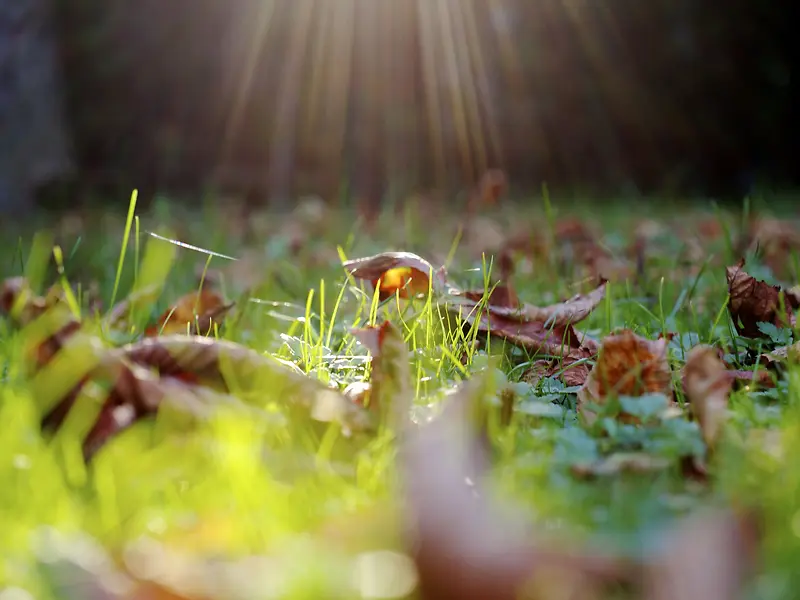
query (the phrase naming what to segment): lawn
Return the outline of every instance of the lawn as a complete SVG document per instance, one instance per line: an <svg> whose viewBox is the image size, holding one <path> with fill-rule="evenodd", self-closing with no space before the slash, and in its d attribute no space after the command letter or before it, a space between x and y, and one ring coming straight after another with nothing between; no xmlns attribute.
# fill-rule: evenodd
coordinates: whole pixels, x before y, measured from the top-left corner
<svg viewBox="0 0 800 600"><path fill-rule="evenodd" d="M367 598L422 597L511 598L523 584L531 598L728 598L736 588L747 598L785 599L800 597L800 468L800 376L795 353L799 233L789 202L759 199L728 210L708 203L671 202L587 204L539 197L463 221L461 211L413 200L367 224L354 213L303 201L291 215L156 203L144 210L80 212L5 231L0 328L0 531L0 598Z"/></svg>

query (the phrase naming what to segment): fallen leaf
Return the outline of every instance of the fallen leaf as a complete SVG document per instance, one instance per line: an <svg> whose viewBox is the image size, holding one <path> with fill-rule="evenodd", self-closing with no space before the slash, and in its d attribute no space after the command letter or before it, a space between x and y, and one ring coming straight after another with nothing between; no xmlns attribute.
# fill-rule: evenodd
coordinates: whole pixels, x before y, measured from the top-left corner
<svg viewBox="0 0 800 600"><path fill-rule="evenodd" d="M219 324L223 315L232 308L233 304L226 304L220 294L204 287L202 290L190 293L183 296L169 309L162 314L156 325L149 327L144 331L146 336L166 335L183 333L196 334L207 334L212 331L215 324Z"/></svg>
<svg viewBox="0 0 800 600"><path fill-rule="evenodd" d="M499 169L490 169L485 171L480 180L476 189L472 194L470 200L470 206L473 211L479 208L496 207L508 191L508 181L505 173Z"/></svg>
<svg viewBox="0 0 800 600"><path fill-rule="evenodd" d="M698 420L704 440L709 448L714 447L727 414L728 400L734 380L730 375L725 365L719 357L716 349L706 345L698 345L689 351L683 371L683 387L692 412Z"/></svg>
<svg viewBox="0 0 800 600"><path fill-rule="evenodd" d="M390 321L384 321L381 325L351 330L354 337L370 351L372 357L368 408L382 412L382 422L387 418L391 420L389 424L396 428L408 415L404 413L402 407L410 404L413 398L412 381L408 357L408 350L401 331Z"/></svg>
<svg viewBox="0 0 800 600"><path fill-rule="evenodd" d="M610 397L626 396L635 398L651 394L663 394L670 402L673 398L671 373L667 358L668 339L649 340L637 335L628 329L617 334L608 336L602 341L596 363L584 385L577 393L578 409L591 422L594 418L593 412L586 407L586 403L605 404ZM638 422L637 418L622 412L621 417L624 421Z"/></svg>
<svg viewBox="0 0 800 600"><path fill-rule="evenodd" d="M575 591L576 581L585 580L580 593L601 589L602 584L626 578L630 568L626 560L607 552L602 555L576 549L562 536L557 539L539 538L518 508L491 501L486 490L488 459L472 426L473 403L481 402L487 375L471 379L449 398L443 412L429 424L406 432L401 454L407 512L406 520L419 576L422 597L432 599L471 599L558 598L566 591Z"/></svg>
<svg viewBox="0 0 800 600"><path fill-rule="evenodd" d="M643 569L643 592L645 600L728 600L744 597L745 586L754 566L759 535L754 519L749 515L738 515L730 511L705 509L687 517L671 528L661 546L660 559L649 563Z"/></svg>
<svg viewBox="0 0 800 600"><path fill-rule="evenodd" d="M730 297L728 308L737 330L741 335L752 338L765 337L758 327L759 322L771 323L778 327L794 327L796 323L794 312L800 305L797 298L792 295L783 295L784 299L785 311L781 311L781 301L782 289L778 286L772 286L749 275L743 269L745 262L743 258L738 264L727 268L726 273Z"/></svg>
<svg viewBox="0 0 800 600"><path fill-rule="evenodd" d="M136 364L155 369L163 377L181 378L189 376L200 385L255 401L263 395L263 389L270 389L269 397L279 399L287 406L301 409L317 420L341 423L345 433L371 431L374 425L372 416L339 392L317 380L295 371L277 360L236 343L199 336L170 335L146 339L123 347L117 351L126 359Z"/></svg>
<svg viewBox="0 0 800 600"><path fill-rule="evenodd" d="M785 219L779 219L762 217L753 220L750 224L747 232L740 245L741 253L750 252L757 253L774 274L779 277L790 276L793 265L789 257L800 248L800 232L796 225Z"/></svg>
<svg viewBox="0 0 800 600"><path fill-rule="evenodd" d="M550 360L542 359L535 361L527 371L523 374L522 379L530 384L534 385L541 379L554 377L559 379L568 387L578 387L584 385L590 373L590 365L586 360L592 358L596 353L589 349L584 349L584 356L579 356L580 352L577 351L561 359L554 359Z"/></svg>
<svg viewBox="0 0 800 600"><path fill-rule="evenodd" d="M561 303L544 308L518 302L515 293L506 286L499 295L485 291L464 291L448 283L446 271L443 267L435 271L429 262L413 253L388 252L370 257L346 262L343 266L354 278L369 281L380 290L381 280L389 270L400 268L410 269L410 281L417 281L416 289L431 289L438 304L470 325L477 321L478 331L503 338L532 352L539 352L556 357L572 357L576 360L586 357L586 351L593 353L598 348L592 340L580 338L573 328L574 324L586 318L605 296L606 286L603 281L587 295L579 294ZM391 286L386 291L398 292L398 288ZM482 301L488 295L488 302ZM408 277L403 282L408 285Z"/></svg>
<svg viewBox="0 0 800 600"><path fill-rule="evenodd" d="M343 266L354 278L370 281L375 289L379 291L379 299L383 300L398 293L402 299L428 293L432 277L434 277L434 269L428 261L412 253L404 252L386 252L373 256L344 262Z"/></svg>
<svg viewBox="0 0 800 600"><path fill-rule="evenodd" d="M737 382L749 382L757 386L772 388L776 387L776 383L774 379L773 374L765 370L756 371L746 370L729 370L727 375Z"/></svg>

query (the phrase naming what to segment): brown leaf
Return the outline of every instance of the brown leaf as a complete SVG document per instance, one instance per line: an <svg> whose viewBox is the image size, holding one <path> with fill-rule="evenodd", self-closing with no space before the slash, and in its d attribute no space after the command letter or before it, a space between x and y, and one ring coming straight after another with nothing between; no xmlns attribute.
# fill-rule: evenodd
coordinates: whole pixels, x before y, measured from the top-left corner
<svg viewBox="0 0 800 600"><path fill-rule="evenodd" d="M534 386L540 379L553 377L557 377L568 387L581 386L585 384L590 372L590 365L585 361L591 358L597 353L585 347L582 351L584 356L579 356L580 350L561 359L546 360L542 359L535 361L527 371L523 374L522 379Z"/></svg>
<svg viewBox="0 0 800 600"><path fill-rule="evenodd" d="M683 371L683 387L692 412L698 420L704 439L709 448L713 448L727 414L728 399L734 382L725 365L719 357L716 349L706 345L699 345L689 351Z"/></svg>
<svg viewBox="0 0 800 600"><path fill-rule="evenodd" d="M597 347L589 340L580 340L572 325L586 318L605 296L606 287L604 282L588 294L575 296L564 302L543 308L519 303L514 292L506 284L490 294L487 303L482 304L485 293L481 291L463 291L449 284L444 267L434 272L429 262L414 254L393 252L389 252L362 259L347 261L344 265L347 271L357 279L371 281L383 294L394 293L401 289L397 284L388 285L383 279L389 271L399 268L410 269L398 282L406 287L416 281L411 290L432 289L438 302L470 324L479 318L478 327L479 331L501 337L528 350L561 357L571 356L577 359L585 357L585 350L594 351ZM509 274L511 266L501 261L501 271Z"/></svg>
<svg viewBox="0 0 800 600"><path fill-rule="evenodd" d="M745 262L743 258L738 264L727 268L726 273L730 296L729 310L737 330L741 335L752 338L765 337L756 324L760 322L772 323L778 327L794 327L796 323L793 311L800 305L797 299L791 295L784 295L785 312L781 311L781 297L782 291L779 286L772 286L762 281L757 280L745 272L743 268Z"/></svg>
<svg viewBox="0 0 800 600"><path fill-rule="evenodd" d="M199 336L170 335L146 339L119 349L122 356L136 364L156 369L162 377L172 377L194 382L222 392L234 394L243 398L263 397L263 389L270 389L270 398L277 398L286 405L304 410L316 420L340 422L347 432L371 431L374 425L372 416L337 391L317 380L296 372L277 360L236 343Z"/></svg>
<svg viewBox="0 0 800 600"><path fill-rule="evenodd" d="M684 519L667 534L659 560L650 562L643 571L644 597L648 600L729 600L744 597L744 585L753 571L759 539L758 527L750 515L738 515L730 511L718 511L704 510Z"/></svg>
<svg viewBox="0 0 800 600"><path fill-rule="evenodd" d="M539 322L548 327L554 326L558 327L577 323L585 319L600 303L605 298L606 286L605 281L601 281L599 285L588 294L578 294L563 302L545 307L538 307L533 305L504 302L507 297L507 292L502 292L496 301L494 292L488 297L488 310L494 317L508 318L520 321L534 321ZM476 306L483 296L481 292L463 292L464 297L470 301L472 306ZM454 295L461 295L456 292L450 292ZM464 304L470 307L470 302Z"/></svg>
<svg viewBox="0 0 800 600"><path fill-rule="evenodd" d="M744 381L745 382L750 382L755 385L770 388L776 387L776 383L774 379L773 374L765 370L756 371L744 370L729 370L727 375L736 382Z"/></svg>
<svg viewBox="0 0 800 600"><path fill-rule="evenodd" d="M740 245L741 252L758 252L766 265L779 277L790 276L793 265L789 258L796 250L800 249L800 233L796 225L784 219L780 219L761 217L751 222L745 237Z"/></svg>
<svg viewBox="0 0 800 600"><path fill-rule="evenodd" d="M476 189L472 194L470 200L470 206L472 210L480 208L491 207L497 206L508 191L508 183L506 175L501 169L490 169L485 171L480 180Z"/></svg>
<svg viewBox="0 0 800 600"><path fill-rule="evenodd" d="M673 395L670 370L667 358L667 338L662 338L654 341L643 338L627 329L615 335L607 336L602 342L596 363L584 385L578 393L578 410L583 412L590 421L593 415L584 405L588 402L603 404L611 397L622 395L632 397L655 393L663 394L672 401ZM623 414L622 419L636 421L632 416Z"/></svg>
<svg viewBox="0 0 800 600"><path fill-rule="evenodd" d="M220 294L204 287L202 290L190 293L183 296L169 309L162 314L156 325L149 327L145 330L145 335L150 336L176 334L189 332L190 335L199 334L208 334L217 323L221 322L221 317L232 308L233 304L226 304Z"/></svg>
<svg viewBox="0 0 800 600"><path fill-rule="evenodd" d="M379 298L383 300L397 293L403 298L409 298L421 294L427 295L431 279L434 275L434 269L429 262L415 254L406 252L386 252L374 256L346 261L342 265L354 278L370 281L375 289L379 289Z"/></svg>
<svg viewBox="0 0 800 600"><path fill-rule="evenodd" d="M450 307L451 313L460 310L461 317L468 323L473 324L479 313L478 329L509 341L532 352L578 360L594 353L597 348L593 341L586 339L581 340L572 325L587 317L603 298L605 293L605 283L604 283L587 295L577 295L564 302L542 308L530 305L522 305L519 309L493 305L491 301L480 310L474 293L467 295L450 292L455 297L462 296L463 300Z"/></svg>
<svg viewBox="0 0 800 600"><path fill-rule="evenodd" d="M537 539L530 524L514 506L500 507L490 500L485 489L487 460L478 437L471 429L472 402L480 402L484 381L473 379L448 400L443 413L430 424L408 432L401 453L407 508L407 522L419 575L422 596L431 600L450 599L486 599L509 600L520 597L543 598L570 597L559 594L575 589L576 580L584 580L578 598L586 598L603 583L624 578L628 570L626 561L609 553L601 555L575 550L562 536L558 539Z"/></svg>
<svg viewBox="0 0 800 600"><path fill-rule="evenodd" d="M412 383L407 348L402 332L391 321L385 321L380 325L351 330L351 332L357 340L367 348L372 355L370 382L370 389L368 395L369 409L378 410L386 417L391 419L391 425L398 427L409 415L403 407L410 404L413 398Z"/></svg>

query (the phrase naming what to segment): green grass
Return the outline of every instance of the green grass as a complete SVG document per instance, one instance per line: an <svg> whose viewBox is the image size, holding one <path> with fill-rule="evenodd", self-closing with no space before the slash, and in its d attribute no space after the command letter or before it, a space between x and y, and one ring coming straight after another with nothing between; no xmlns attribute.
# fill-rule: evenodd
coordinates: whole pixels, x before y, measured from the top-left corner
<svg viewBox="0 0 800 600"><path fill-rule="evenodd" d="M276 218L267 219L265 230L246 237L220 208L191 211L164 204L137 213L134 199L126 216L110 213L88 217L79 230L65 231L64 223L36 223L29 232L5 234L4 276L25 274L37 293L57 282L69 291L68 309L83 313L87 328L111 345L133 340L180 296L213 275L236 308L215 335L294 363L310 376L343 387L368 376L366 350L355 342L350 329L390 318L402 328L410 353L412 386L421 410L438 402L452 385L493 364L488 355L501 355L499 378L520 395L519 414L509 429L494 431L494 475L500 492L516 499L542 527L636 556L677 517L703 505L729 503L757 506L764 514L764 550L751 598L793 598L800 580L800 468L800 369L790 365L773 391L741 389L732 394L730 423L712 466L713 484L705 487L687 480L677 467L646 475L619 475L587 481L573 476L569 468L613 451L640 448L669 459L706 452L696 424L682 418L648 428L606 423L604 437L576 422L574 392L553 378L530 386L521 377L535 358L494 338L486 350L473 349L477 331L447 330L432 302L381 302L344 273L340 261L386 250L413 250L428 258L446 260L451 278L464 287L480 289L490 282L493 256L481 257L469 239L459 239L455 220L433 226L429 218L408 208L402 216L383 215L374 235L365 234L351 213L329 214L320 230L311 230L297 255L290 255L288 226ZM80 459L79 440L95 407L89 400L53 439L39 433L43 388L22 373L22 344L32 330L20 332L6 320L0 321L0 532L0 585L25 589L35 598L88 597L55 558L54 530L67 537L63 559L101 569L78 539L92 540L139 574L181 587L188 581L224 597L258 598L279 581L283 598L360 597L353 578L359 555L372 550L404 548L396 526L399 506L394 444L387 433L359 445L342 438L334 427L320 428L265 407L256 417L222 407L206 420L190 420L176 410L165 410L112 440L87 470ZM598 338L622 327L654 340L661 332L673 332L669 358L677 374L689 347L702 341L740 350L755 343L738 337L728 314L724 266L736 263L735 238L744 216L710 207L661 203L645 213L668 224L665 235L652 241L643 280L610 282L606 299L578 329ZM523 224L533 237L552 238L555 224L570 214L599 222L606 247L621 255L630 239L635 217L627 204L600 209L550 200L505 208L494 217L508 226ZM515 282L521 300L543 306L574 294L580 270L551 256L539 261L518 260ZM129 330L110 331L86 308L92 284L107 306L123 297L131 297ZM703 258L689 260L679 231L707 217L719 220L725 233L717 240L701 240ZM268 570L261 562L224 581L211 567L214 557L233 562L250 555L273 557ZM76 354L45 382L55 395L84 358ZM747 268L754 276L776 277L752 257ZM265 385L258 406L271 407L270 386ZM204 251L168 242L175 239Z"/></svg>

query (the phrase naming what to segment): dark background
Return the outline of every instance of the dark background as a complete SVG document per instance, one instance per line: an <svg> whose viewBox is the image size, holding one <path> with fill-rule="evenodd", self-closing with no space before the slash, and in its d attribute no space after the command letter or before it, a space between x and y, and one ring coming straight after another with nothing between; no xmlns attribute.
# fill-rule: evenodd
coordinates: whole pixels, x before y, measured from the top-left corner
<svg viewBox="0 0 800 600"><path fill-rule="evenodd" d="M64 75L67 115L76 150L82 191L139 189L191 195L213 188L283 205L298 194L317 193L332 201L349 195L377 202L391 194L435 187L453 190L475 183L486 168L501 167L518 189L577 189L600 194L626 193L708 195L740 200L754 182L784 188L797 186L798 26L787 1L625 0L245 0L56 0L59 60Z"/></svg>

